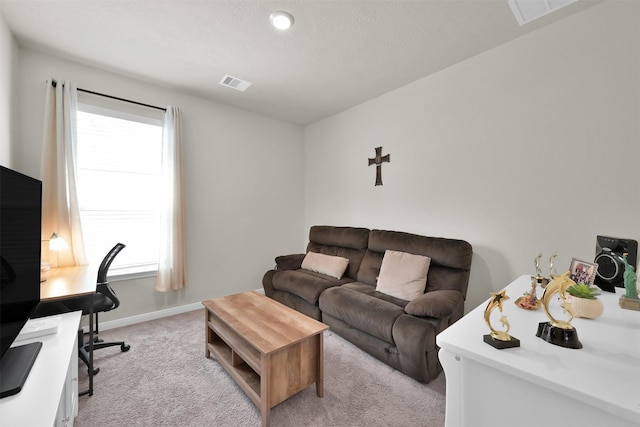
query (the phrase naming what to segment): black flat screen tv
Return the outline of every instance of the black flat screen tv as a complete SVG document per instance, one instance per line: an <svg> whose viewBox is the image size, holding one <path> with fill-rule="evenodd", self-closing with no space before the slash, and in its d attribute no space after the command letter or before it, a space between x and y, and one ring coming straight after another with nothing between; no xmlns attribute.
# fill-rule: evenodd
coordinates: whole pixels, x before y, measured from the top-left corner
<svg viewBox="0 0 640 427"><path fill-rule="evenodd" d="M42 183L38 180L4 167L0 166L0 261L1 265L0 290L0 398L19 393L43 343L37 342L20 346L10 347L40 300L41 215L42 207Z"/></svg>

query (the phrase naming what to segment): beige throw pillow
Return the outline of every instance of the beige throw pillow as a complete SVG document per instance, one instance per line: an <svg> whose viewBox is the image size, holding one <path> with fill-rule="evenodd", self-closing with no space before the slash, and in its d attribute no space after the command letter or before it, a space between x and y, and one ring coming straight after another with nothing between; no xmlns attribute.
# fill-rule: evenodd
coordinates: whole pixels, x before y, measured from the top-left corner
<svg viewBox="0 0 640 427"><path fill-rule="evenodd" d="M383 259L375 290L401 299L410 301L424 293L427 275L431 259L425 256L417 255L396 251L386 250Z"/></svg>
<svg viewBox="0 0 640 427"><path fill-rule="evenodd" d="M342 277L349 263L349 259L341 257L328 255L312 252L308 252L303 261L301 267L303 269L320 273L339 279Z"/></svg>

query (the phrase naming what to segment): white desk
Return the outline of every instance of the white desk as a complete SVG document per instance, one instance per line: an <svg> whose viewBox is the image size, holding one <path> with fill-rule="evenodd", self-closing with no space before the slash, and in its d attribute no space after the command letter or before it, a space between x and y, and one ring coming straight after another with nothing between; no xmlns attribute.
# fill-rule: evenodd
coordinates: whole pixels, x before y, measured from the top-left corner
<svg viewBox="0 0 640 427"><path fill-rule="evenodd" d="M19 393L0 400L0 425L4 427L16 427L29 426L48 427L62 425L73 425L73 418L77 413L77 333L80 322L81 311L59 315L61 319L57 333L20 341L20 335L13 345L20 345L37 341L41 341L43 345L28 376L23 388ZM68 417L67 422L63 420Z"/></svg>
<svg viewBox="0 0 640 427"><path fill-rule="evenodd" d="M595 320L578 318L570 322L577 330L583 349L569 349L550 344L536 336L538 323L548 320L542 309L530 311L519 308L513 302L530 289L530 276L521 276L506 288L510 300L503 302L503 311L511 326L510 335L521 340L521 347L499 350L483 342L483 336L490 332L483 318L486 301L436 337L440 348L439 357L446 375L446 427L471 426L564 426L611 426L619 427L640 425L640 311L621 309L617 303L622 290L618 289L616 294L604 292L599 296L605 308L603 315Z"/></svg>
<svg viewBox="0 0 640 427"><path fill-rule="evenodd" d="M92 264L88 265L56 268L46 272L43 276L46 280L41 282L40 291L42 301L49 301L62 300L66 298L90 295L96 293L98 267ZM86 394L93 396L93 378L94 374L93 355L94 331L93 317L93 299L91 299L89 315L89 364L88 368L89 374L89 385L88 389L80 393L82 395Z"/></svg>
<svg viewBox="0 0 640 427"><path fill-rule="evenodd" d="M82 266L55 268L43 273L44 282L41 282L41 301L50 301L77 296L87 295L95 293L97 284L97 274L98 268L93 265L86 265Z"/></svg>

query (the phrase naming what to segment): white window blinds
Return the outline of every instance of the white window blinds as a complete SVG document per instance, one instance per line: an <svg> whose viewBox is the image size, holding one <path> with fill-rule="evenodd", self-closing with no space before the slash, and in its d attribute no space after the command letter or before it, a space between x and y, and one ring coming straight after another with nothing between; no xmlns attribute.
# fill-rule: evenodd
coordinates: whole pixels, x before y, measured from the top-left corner
<svg viewBox="0 0 640 427"><path fill-rule="evenodd" d="M90 263L100 263L108 251L119 241L128 246L115 259L110 269L110 276L157 271L160 197L160 175L162 147L162 125L160 111L151 111L145 115L79 103L77 118L78 144L78 196L86 253Z"/></svg>

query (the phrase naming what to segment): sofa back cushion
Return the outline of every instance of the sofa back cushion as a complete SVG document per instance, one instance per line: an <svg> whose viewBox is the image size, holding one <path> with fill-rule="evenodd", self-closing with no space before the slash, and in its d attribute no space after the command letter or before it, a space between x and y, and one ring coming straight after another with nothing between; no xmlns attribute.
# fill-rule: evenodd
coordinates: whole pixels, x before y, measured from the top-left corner
<svg viewBox="0 0 640 427"><path fill-rule="evenodd" d="M349 259L341 257L327 255L310 251L306 255L300 267L307 270L321 273L333 277L337 279L341 279L347 267L348 267Z"/></svg>
<svg viewBox="0 0 640 427"><path fill-rule="evenodd" d="M430 262L430 258L421 255L411 254L404 252L390 250L386 250L383 259L375 290L404 300L411 301L424 293L425 290L426 280Z"/></svg>
<svg viewBox="0 0 640 427"><path fill-rule="evenodd" d="M472 257L472 247L468 242L461 240L423 236L407 233L394 231L372 230L369 235L368 248L362 261L357 277L358 281L375 286L379 275L385 251L390 250L405 252L431 258L430 266L428 271L425 292L436 290L456 290L466 296Z"/></svg>
<svg viewBox="0 0 640 427"><path fill-rule="evenodd" d="M309 242L307 246L307 252L314 252L332 256L336 256L349 259L349 263L347 268L343 277L349 277L355 280L361 263L368 246L368 243L370 230L366 228L346 227L341 227L320 225L318 226L312 226L309 233Z"/></svg>

